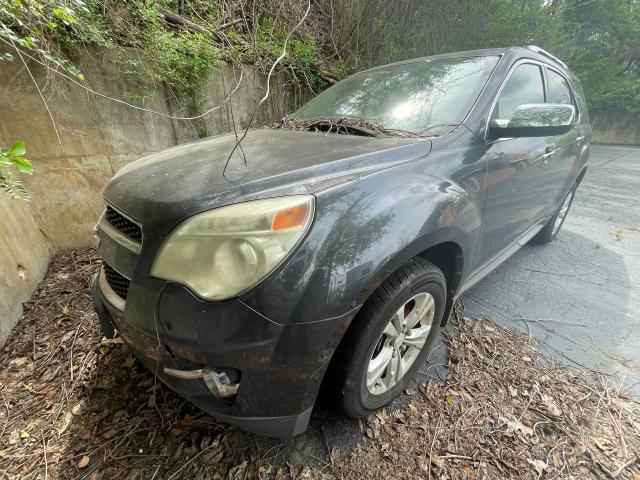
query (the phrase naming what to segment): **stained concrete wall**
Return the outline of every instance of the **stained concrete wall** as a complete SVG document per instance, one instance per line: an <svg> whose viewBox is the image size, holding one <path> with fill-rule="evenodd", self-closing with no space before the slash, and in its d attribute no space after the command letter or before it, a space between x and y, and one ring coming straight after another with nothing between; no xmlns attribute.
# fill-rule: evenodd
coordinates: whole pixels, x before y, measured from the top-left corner
<svg viewBox="0 0 640 480"><path fill-rule="evenodd" d="M101 190L120 167L137 158L182 143L196 139L205 131L212 135L229 131L246 126L265 90L265 75L255 73L249 65L237 70L225 64L210 73L203 91L204 104L200 112L222 105L206 117L195 121L175 120L130 107L98 96L44 71L36 64L27 64L44 96L58 131L59 141L43 102L24 65L17 58L12 62L0 62L0 146L7 146L19 139L27 143L27 157L35 164L33 177L23 177L32 197L31 203L14 201L0 191L0 238L2 245L0 256L0 347L21 313L21 304L28 298L46 270L51 255L57 251L90 245L92 229L104 206L101 197ZM91 51L77 61L86 79L84 83L93 90L114 98L126 99L128 92L140 92L139 80L123 74L121 68L101 51ZM283 83L283 78L272 78L272 94L256 113L256 125L272 123L293 110L309 97L308 92ZM143 89L158 92L151 98L128 101L140 107L177 116L191 116L195 113L183 111L178 101L158 85L148 82ZM227 103L224 98L237 86Z"/></svg>
<svg viewBox="0 0 640 480"><path fill-rule="evenodd" d="M50 257L50 250L32 214L31 207L26 201L14 200L0 191L0 244L2 249L0 255L0 346L4 345L5 340L18 319L22 314L22 303L28 300L46 272Z"/></svg>
<svg viewBox="0 0 640 480"><path fill-rule="evenodd" d="M599 113L592 115L591 121L593 129L593 143L627 145L640 145L640 114L635 115L626 113L609 112L611 113Z"/></svg>
<svg viewBox="0 0 640 480"><path fill-rule="evenodd" d="M58 130L61 142L57 140L54 128L38 92L23 66L17 61L0 63L0 145L8 145L16 140L25 140L28 156L34 165L34 175L25 181L33 197L33 212L46 235L57 249L66 249L87 245L91 237L91 230L102 208L101 190L118 169L127 163L144 155L196 139L205 128L212 135L233 130L233 119L238 129L246 125L264 91L265 78L246 65L242 70L242 79L230 102L198 121L177 121L136 109L90 94L81 88L47 75L35 66L30 66L44 94ZM79 61L88 86L97 91L116 98L124 98L126 92L138 91L139 87L114 64L97 51ZM273 122L297 107L308 94L283 85L282 79L275 78L273 93L260 109L256 117L256 125ZM210 74L205 91L204 111L224 103L224 99L237 83L241 73L223 64ZM141 107L178 116L189 116L189 112L181 112L175 99L168 95L157 94L152 98L134 103ZM161 89L156 85L147 85L148 90Z"/></svg>

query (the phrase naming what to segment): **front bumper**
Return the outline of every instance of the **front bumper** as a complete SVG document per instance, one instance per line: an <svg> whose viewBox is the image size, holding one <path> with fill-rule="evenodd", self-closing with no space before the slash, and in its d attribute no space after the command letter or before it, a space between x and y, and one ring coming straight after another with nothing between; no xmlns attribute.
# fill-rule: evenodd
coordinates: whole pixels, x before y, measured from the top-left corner
<svg viewBox="0 0 640 480"><path fill-rule="evenodd" d="M277 437L292 437L305 431L327 365L355 311L336 318L300 324L278 324L261 315L238 299L222 302L206 302L196 297L184 287L150 278L132 285L125 305L119 304L117 295L95 275L92 286L93 303L105 335L112 336L115 328L143 364L157 375L161 381L192 403L218 419L262 435ZM165 374L165 368L186 371L205 369L238 372L233 381L239 383L236 395L230 398L217 398L201 378L185 379Z"/></svg>

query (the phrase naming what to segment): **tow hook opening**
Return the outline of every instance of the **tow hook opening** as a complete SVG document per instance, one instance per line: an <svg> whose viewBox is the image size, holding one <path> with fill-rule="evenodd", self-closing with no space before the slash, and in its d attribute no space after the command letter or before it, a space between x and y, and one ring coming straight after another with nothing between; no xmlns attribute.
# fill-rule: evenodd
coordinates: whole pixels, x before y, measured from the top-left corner
<svg viewBox="0 0 640 480"><path fill-rule="evenodd" d="M185 380L203 380L209 391L217 398L228 398L236 396L240 383L232 383L226 371L218 371L211 368L205 368L193 370L182 370L166 367L163 369L165 374ZM237 375L231 375L235 377Z"/></svg>

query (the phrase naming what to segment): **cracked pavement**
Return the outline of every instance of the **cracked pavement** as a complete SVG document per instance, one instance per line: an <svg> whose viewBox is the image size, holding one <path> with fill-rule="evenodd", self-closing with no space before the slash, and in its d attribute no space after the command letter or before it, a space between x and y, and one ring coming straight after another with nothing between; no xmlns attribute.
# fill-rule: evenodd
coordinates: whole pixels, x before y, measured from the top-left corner
<svg viewBox="0 0 640 480"><path fill-rule="evenodd" d="M553 356L567 364L611 373L618 372L627 387L636 397L640 396L640 147L593 145L587 173L578 190L567 219L555 242L548 245L527 245L464 295L465 314L470 316L485 315L502 325L516 328L545 342Z"/></svg>

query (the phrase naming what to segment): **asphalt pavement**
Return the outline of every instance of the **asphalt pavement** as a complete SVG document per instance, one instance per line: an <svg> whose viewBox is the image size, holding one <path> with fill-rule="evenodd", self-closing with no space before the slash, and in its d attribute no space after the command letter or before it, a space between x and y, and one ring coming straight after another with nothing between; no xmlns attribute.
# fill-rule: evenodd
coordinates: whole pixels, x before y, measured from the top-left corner
<svg viewBox="0 0 640 480"><path fill-rule="evenodd" d="M525 332L544 342L553 356L570 366L583 367L611 374L640 398L640 147L598 146L592 148L587 174L579 188L565 224L554 242L545 246L527 245L463 296L466 316L486 315L499 323Z"/></svg>

